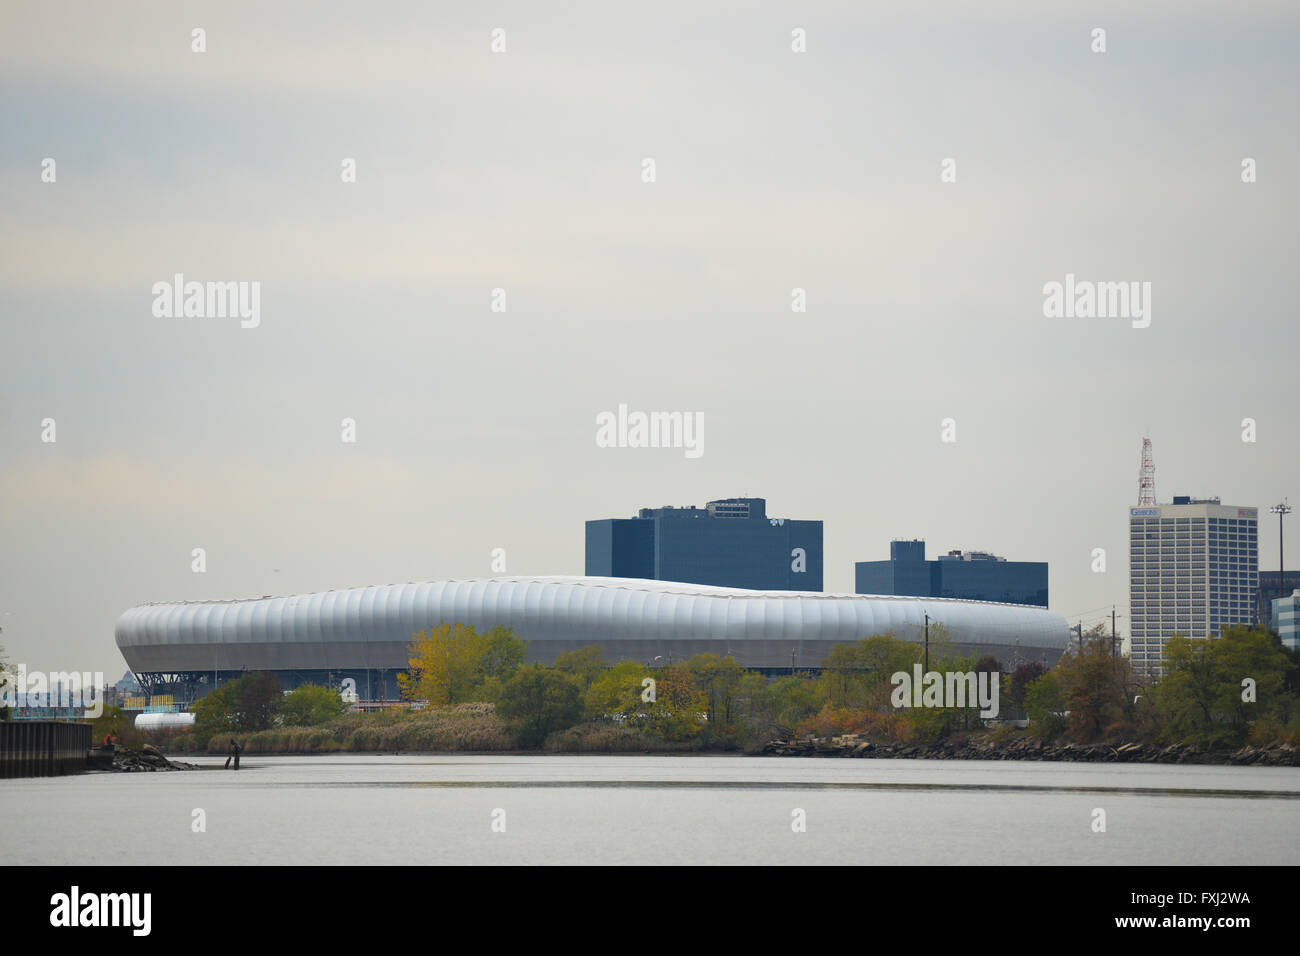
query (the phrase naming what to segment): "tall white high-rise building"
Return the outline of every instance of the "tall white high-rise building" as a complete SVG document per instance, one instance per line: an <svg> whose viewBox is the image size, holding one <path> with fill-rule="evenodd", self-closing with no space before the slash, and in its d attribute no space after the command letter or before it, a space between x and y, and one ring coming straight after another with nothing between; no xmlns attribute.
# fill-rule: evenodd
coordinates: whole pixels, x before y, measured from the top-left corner
<svg viewBox="0 0 1300 956"><path fill-rule="evenodd" d="M1201 639L1217 637L1223 628L1237 624L1254 625L1258 579L1258 508L1222 505L1218 498L1200 499L1176 495L1172 504L1130 508L1130 585L1131 657L1137 672L1154 676L1160 674L1164 643L1175 634Z"/></svg>

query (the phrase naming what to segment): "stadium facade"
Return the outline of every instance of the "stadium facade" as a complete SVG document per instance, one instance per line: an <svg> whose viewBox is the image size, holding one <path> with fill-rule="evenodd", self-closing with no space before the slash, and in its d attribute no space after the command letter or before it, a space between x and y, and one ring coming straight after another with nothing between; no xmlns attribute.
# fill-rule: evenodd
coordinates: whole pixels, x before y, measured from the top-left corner
<svg viewBox="0 0 1300 956"><path fill-rule="evenodd" d="M153 693L168 691L188 699L244 672L274 670L287 688L311 682L335 687L350 678L364 699L396 698L396 674L408 666L409 646L415 632L444 624L465 623L481 630L504 624L527 642L528 660L548 664L562 653L593 644L601 646L609 662L630 659L653 665L682 661L699 652L733 656L744 667L771 673L817 668L832 646L884 633L919 643L924 639L925 621L942 624L960 653L994 654L1007 669L1021 662L1054 663L1068 644L1070 631L1064 618L1043 608L950 599L749 590L634 579L556 576L477 579L375 586L277 598L145 605L128 609L116 623L116 642L133 674Z"/></svg>

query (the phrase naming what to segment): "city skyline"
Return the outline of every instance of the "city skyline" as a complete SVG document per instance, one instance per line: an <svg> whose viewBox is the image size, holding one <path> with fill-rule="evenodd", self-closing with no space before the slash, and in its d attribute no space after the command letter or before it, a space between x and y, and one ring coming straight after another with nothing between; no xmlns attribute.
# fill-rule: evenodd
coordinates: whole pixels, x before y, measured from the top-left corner
<svg viewBox="0 0 1300 956"><path fill-rule="evenodd" d="M1057 601L1053 600L1048 605L1049 609L1065 616L1072 626L1082 621L1085 630L1099 623L1105 624L1109 622L1111 615L1110 606L1100 606L1094 609L1092 613L1070 615L1055 606ZM1124 583L1125 597L1123 603L1116 602L1114 606L1121 626L1117 629L1127 653L1131 629L1122 625L1129 620L1130 605L1127 599L1127 594L1130 582L1127 576ZM202 598L182 599L163 596L145 601L136 602L137 605L174 603L178 601L251 600L260 595L239 595L211 596ZM479 574L468 573L451 579L482 579L496 577L518 577L518 574L494 574L490 568L491 555L488 555L488 569ZM271 596L279 597L310 593L323 590L323 588L307 588L300 591L290 591L272 592ZM849 589L824 588L822 593L851 595L856 592L851 586ZM1259 557L1259 565L1262 571L1267 565L1266 556L1267 552L1261 543ZM113 667L102 669L111 684L115 680ZM1258 531L1259 537L1262 542L1264 529L1270 525L1268 521L1260 521ZM8 645L0 644L5 647L8 658L16 662L20 659L11 652ZM1157 507L1167 507L1173 503L1161 500L1161 496L1157 493ZM417 578L412 578L408 581L395 581L382 583L405 584L421 580ZM1125 569L1129 568L1127 548L1123 555ZM834 523L821 519L808 519L821 522L824 527ZM553 572L529 572L543 577ZM552 573L580 575L581 571L565 572ZM364 587L368 584L355 584L342 587ZM828 566L827 577L835 576ZM1107 557L1108 563L1113 556L1108 553ZM382 582L369 582L370 586ZM112 639L111 627L108 638ZM129 607L123 607L121 611L126 611ZM1127 506L1126 515L1129 508L1136 506ZM60 668L48 668L55 671ZM340 588L329 588L334 591ZM856 561L851 567L856 566Z"/></svg>
<svg viewBox="0 0 1300 956"><path fill-rule="evenodd" d="M1158 498L1211 496L1264 509L1300 490L1293 357L1300 339L1290 278L1300 245L1289 210L1300 208L1300 127L1294 124L1296 15L1285 3L1258 3L1227 14L1208 1L1137 11L1121 3L868 11L843 1L804 11L760 3L745 12L668 4L649 17L592 4L437 11L399 2L377 18L352 5L316 4L276 8L61 5L9 10L0 40L0 186L7 209L0 233L0 647L30 669L122 672L112 624L137 603L245 598L420 580L582 572L585 520L662 503L761 493L777 514L824 520L824 590L853 593L853 566L894 538L917 538L1049 563L1053 612L1128 629L1128 508L1136 503L1141 438L1153 437ZM624 433L622 408L672 419L659 448ZM1260 570L1277 570L1277 520L1259 526ZM159 291L178 276L202 286L194 310Z"/></svg>

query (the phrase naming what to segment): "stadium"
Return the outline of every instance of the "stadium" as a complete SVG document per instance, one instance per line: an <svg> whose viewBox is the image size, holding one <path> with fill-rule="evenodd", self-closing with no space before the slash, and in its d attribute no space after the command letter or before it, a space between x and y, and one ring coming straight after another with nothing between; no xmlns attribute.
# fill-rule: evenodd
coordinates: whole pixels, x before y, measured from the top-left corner
<svg viewBox="0 0 1300 956"><path fill-rule="evenodd" d="M744 667L771 674L818 668L832 646L882 634L921 643L927 623L941 625L960 654L993 654L1007 670L1022 662L1054 663L1068 645L1070 632L1064 617L1039 607L953 599L751 590L640 579L556 576L458 580L365 587L293 596L243 600L139 605L126 611L117 622L115 640L130 669L149 693L169 692L190 700L225 681L251 671L275 671L287 689L311 682L333 687L350 678L364 700L394 699L397 673L406 670L414 632L443 624L465 623L479 630L506 625L526 641L528 661L550 664L562 653L593 644L601 646L608 662L633 659L652 666L681 661L701 652L732 656Z"/></svg>

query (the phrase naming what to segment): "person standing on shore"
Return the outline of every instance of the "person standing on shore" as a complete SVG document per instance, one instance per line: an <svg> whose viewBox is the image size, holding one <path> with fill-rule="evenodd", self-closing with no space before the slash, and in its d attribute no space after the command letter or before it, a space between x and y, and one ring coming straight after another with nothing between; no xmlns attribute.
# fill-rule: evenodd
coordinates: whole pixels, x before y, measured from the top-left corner
<svg viewBox="0 0 1300 956"><path fill-rule="evenodd" d="M239 757L242 747L236 739L232 737L230 744L230 754L227 759L225 766L226 770L230 768L232 758L234 762L234 769L239 770Z"/></svg>

